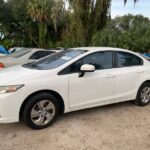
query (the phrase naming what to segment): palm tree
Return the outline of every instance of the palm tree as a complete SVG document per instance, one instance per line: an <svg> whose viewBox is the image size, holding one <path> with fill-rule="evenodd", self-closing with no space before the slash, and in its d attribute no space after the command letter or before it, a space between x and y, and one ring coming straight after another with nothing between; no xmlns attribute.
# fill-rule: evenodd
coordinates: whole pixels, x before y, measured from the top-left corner
<svg viewBox="0 0 150 150"><path fill-rule="evenodd" d="M125 5L126 4L128 0L124 0ZM138 0L133 0L135 4Z"/></svg>
<svg viewBox="0 0 150 150"><path fill-rule="evenodd" d="M97 32L97 31L102 29L105 25L109 16L110 16L110 12L111 0L68 0L71 10L73 10L71 22L71 30L76 33L74 36L75 39L78 39L79 43L85 38L87 42L85 45L89 42L93 32ZM55 35L57 36L58 25L62 17L62 16L64 9L64 0L29 0L28 3L27 7L28 13L32 19L38 23L39 33L39 45L42 47L46 47L46 43L47 27L49 22L52 22L54 27ZM127 0L123 0L126 5ZM135 4L138 0L134 0ZM80 44L83 45L84 41Z"/></svg>
<svg viewBox="0 0 150 150"><path fill-rule="evenodd" d="M73 32L79 32L77 33L76 34L76 39L80 39L77 41L81 42L84 37L82 36L85 36L87 43L85 43L86 46L88 42L89 42L93 32L96 32L103 29L103 27L105 27L107 21L110 16L110 12L111 4L112 0L68 0L68 3L69 1L71 11L73 11L72 21L71 24ZM127 0L123 0L125 5L127 2ZM133 0L135 4L138 0ZM81 45L83 44L82 42Z"/></svg>
<svg viewBox="0 0 150 150"><path fill-rule="evenodd" d="M64 12L65 10L64 5L65 7L64 2L63 0L55 0L53 3L53 5L51 11L51 16L50 17L53 23L54 28L56 37L57 35L58 28L57 30L58 27L59 22L60 23L63 18Z"/></svg>
<svg viewBox="0 0 150 150"><path fill-rule="evenodd" d="M70 7L72 13L71 28L73 34L76 33L74 36L75 40L79 41L78 42L77 46L83 45L87 45L91 39L92 35L92 33L102 29L105 25L108 17L110 13L110 9L111 1L109 0L68 0ZM84 40L85 39L87 40Z"/></svg>
<svg viewBox="0 0 150 150"><path fill-rule="evenodd" d="M30 15L32 19L38 23L39 33L39 43L40 47L46 47L46 38L47 30L47 26L50 16L52 4L52 0L30 0L28 3L27 8L29 16Z"/></svg>
<svg viewBox="0 0 150 150"><path fill-rule="evenodd" d="M51 23L52 23L54 27L55 35L57 36L57 29L59 22L63 19L64 5L64 1L62 0L30 0L28 3L28 13L34 21L38 22L39 32L39 43L41 47L46 47L46 39L48 24Z"/></svg>

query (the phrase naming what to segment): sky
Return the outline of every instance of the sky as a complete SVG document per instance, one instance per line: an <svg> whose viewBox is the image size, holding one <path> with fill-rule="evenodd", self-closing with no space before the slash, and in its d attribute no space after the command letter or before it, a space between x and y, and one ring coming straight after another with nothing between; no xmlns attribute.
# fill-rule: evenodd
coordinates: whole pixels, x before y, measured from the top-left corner
<svg viewBox="0 0 150 150"><path fill-rule="evenodd" d="M124 5L124 0L112 0L111 13L111 17L114 18L116 17L114 16L122 16L129 13L134 15L139 14L141 14L145 16L146 17L150 18L150 0L138 0L138 1L134 6L134 0L128 0L128 1L126 5ZM66 3L66 8L68 8L68 3ZM3 0L6 1L8 0ZM63 0L65 1L67 0Z"/></svg>
<svg viewBox="0 0 150 150"><path fill-rule="evenodd" d="M123 16L124 14L128 14L128 13L136 15L137 14L141 14L145 16L145 17L149 17L150 19L150 0L138 0L138 1L134 6L134 2L133 1L135 0L128 0L127 4L124 7L124 3L123 0L112 0L111 15L113 19L116 16Z"/></svg>

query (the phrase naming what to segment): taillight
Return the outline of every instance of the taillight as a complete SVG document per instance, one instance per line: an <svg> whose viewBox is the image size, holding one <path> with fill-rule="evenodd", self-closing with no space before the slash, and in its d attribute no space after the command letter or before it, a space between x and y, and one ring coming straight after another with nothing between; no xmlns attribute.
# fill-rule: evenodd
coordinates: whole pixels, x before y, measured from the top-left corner
<svg viewBox="0 0 150 150"><path fill-rule="evenodd" d="M2 63L0 63L0 69L5 68L4 64Z"/></svg>

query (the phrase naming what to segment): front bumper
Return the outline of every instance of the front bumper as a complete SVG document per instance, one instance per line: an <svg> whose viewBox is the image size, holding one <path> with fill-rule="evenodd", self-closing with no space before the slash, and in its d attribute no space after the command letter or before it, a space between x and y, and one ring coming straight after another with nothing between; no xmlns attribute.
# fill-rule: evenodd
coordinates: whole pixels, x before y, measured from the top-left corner
<svg viewBox="0 0 150 150"><path fill-rule="evenodd" d="M0 118L0 123L11 123L18 122L18 118L16 117L12 118Z"/></svg>
<svg viewBox="0 0 150 150"><path fill-rule="evenodd" d="M0 123L8 123L19 122L19 116L20 110L23 100L20 100L22 99L18 96L17 92L13 93L5 94L0 94Z"/></svg>

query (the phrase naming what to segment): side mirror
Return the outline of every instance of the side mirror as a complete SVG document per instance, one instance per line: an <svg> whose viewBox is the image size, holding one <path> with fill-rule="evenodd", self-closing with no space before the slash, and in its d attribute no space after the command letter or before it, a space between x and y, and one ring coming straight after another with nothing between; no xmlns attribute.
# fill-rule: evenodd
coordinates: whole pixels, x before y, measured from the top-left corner
<svg viewBox="0 0 150 150"><path fill-rule="evenodd" d="M86 72L94 72L95 70L95 66L89 64L85 64L81 66L80 71L79 77L83 77Z"/></svg>

